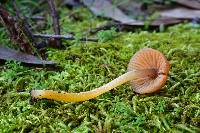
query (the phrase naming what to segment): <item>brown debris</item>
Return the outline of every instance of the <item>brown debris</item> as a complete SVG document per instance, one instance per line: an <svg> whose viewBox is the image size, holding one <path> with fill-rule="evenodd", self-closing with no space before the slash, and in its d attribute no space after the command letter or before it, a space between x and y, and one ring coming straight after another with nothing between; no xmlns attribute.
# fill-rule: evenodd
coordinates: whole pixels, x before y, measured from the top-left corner
<svg viewBox="0 0 200 133"><path fill-rule="evenodd" d="M52 17L53 22L52 26L53 24L53 30L55 34L56 35L60 35L60 29L59 20L59 16L56 10L55 1L53 0L48 0L48 5L50 9L50 13ZM59 39L52 39L51 38L50 43L52 43L56 46L54 47L60 47L61 45L61 40Z"/></svg>
<svg viewBox="0 0 200 133"><path fill-rule="evenodd" d="M186 7L194 9L199 9L200 11L200 1L198 0L175 0L175 2Z"/></svg>
<svg viewBox="0 0 200 133"><path fill-rule="evenodd" d="M31 46L31 45L26 38L26 37L22 31L19 24L15 23L15 20L14 19L9 13L1 4L0 6L0 17L2 21L3 25L5 25L5 26L7 29L9 33L11 40L17 44L18 45L19 45L21 50L27 53L28 53L32 54L33 52Z"/></svg>
<svg viewBox="0 0 200 133"><path fill-rule="evenodd" d="M29 54L23 53L19 51L17 51L13 49L8 48L1 45L0 46L0 60L14 60L19 61L23 63L29 64L40 65L55 65L55 63L51 61L42 60L37 57L34 56Z"/></svg>
<svg viewBox="0 0 200 133"><path fill-rule="evenodd" d="M195 10L184 8L174 8L176 9L172 9L161 11L160 14L162 17L169 17L179 19L192 19L199 18L200 16L200 10Z"/></svg>

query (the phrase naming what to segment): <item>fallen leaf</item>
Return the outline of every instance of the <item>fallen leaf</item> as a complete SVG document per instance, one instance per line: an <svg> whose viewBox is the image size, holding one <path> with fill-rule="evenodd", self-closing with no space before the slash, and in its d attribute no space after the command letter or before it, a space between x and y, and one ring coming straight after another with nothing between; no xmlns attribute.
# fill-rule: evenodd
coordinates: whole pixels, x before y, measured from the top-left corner
<svg viewBox="0 0 200 133"><path fill-rule="evenodd" d="M110 18L116 21L120 22L121 25L130 26L143 26L147 24L143 21L136 20L131 18L127 15L121 10L115 6L111 4L108 0L100 0L102 1L96 0L83 0L84 5L86 5L95 15L105 17ZM173 18L165 17L167 18L164 17L160 18L159 18L149 23L149 26L153 26L168 25L180 23L182 21Z"/></svg>
<svg viewBox="0 0 200 133"><path fill-rule="evenodd" d="M198 0L175 0L175 2L186 7L192 8L195 9L200 9L200 1Z"/></svg>
<svg viewBox="0 0 200 133"><path fill-rule="evenodd" d="M144 9L143 4L141 1L133 0L127 0L123 1L119 0L117 0L113 1L113 4L117 6L119 9L132 18L139 18L144 17L148 15L148 13L146 9ZM108 0L111 1L112 1L112 0Z"/></svg>
<svg viewBox="0 0 200 133"><path fill-rule="evenodd" d="M50 61L42 60L35 56L27 54L11 49L7 47L1 46L0 44L0 59L3 60L14 60L25 63L29 64L40 65L54 65L56 64L52 61Z"/></svg>
<svg viewBox="0 0 200 133"><path fill-rule="evenodd" d="M164 26L168 25L177 24L183 21L175 18L165 17L161 17L157 19L149 22L148 21L144 22L140 22L128 23L124 23L120 25L129 26L139 26L139 27L143 26L147 24L151 27L157 27L161 25L165 25Z"/></svg>
<svg viewBox="0 0 200 133"><path fill-rule="evenodd" d="M168 17L180 19L190 19L199 18L200 16L200 10L195 10L184 8L174 8L176 9L172 9L161 11L160 14L162 17Z"/></svg>
<svg viewBox="0 0 200 133"><path fill-rule="evenodd" d="M177 24L183 21L175 18L165 17L161 17L159 18L158 18L151 23L150 25L153 26L159 26L163 24L164 25L165 25Z"/></svg>
<svg viewBox="0 0 200 133"><path fill-rule="evenodd" d="M130 18L119 9L115 6L110 3L109 1L103 0L83 0L84 5L86 5L92 12L98 16L104 16L102 17L112 18L114 20L118 21L122 23L132 23L136 21L136 20Z"/></svg>

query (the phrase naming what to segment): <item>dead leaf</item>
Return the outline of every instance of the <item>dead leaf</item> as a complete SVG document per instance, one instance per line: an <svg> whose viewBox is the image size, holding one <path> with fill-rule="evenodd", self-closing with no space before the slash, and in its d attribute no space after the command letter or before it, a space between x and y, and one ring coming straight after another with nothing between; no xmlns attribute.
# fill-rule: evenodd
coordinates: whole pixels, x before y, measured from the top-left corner
<svg viewBox="0 0 200 133"><path fill-rule="evenodd" d="M192 8L195 9L200 9L200 1L198 0L175 0L175 2L186 7Z"/></svg>
<svg viewBox="0 0 200 133"><path fill-rule="evenodd" d="M100 0L83 0L83 2L92 12L98 16L100 16L110 18L121 23L121 25L130 26L144 26L146 23L142 21L136 20L131 18L127 15L121 10L115 6L111 4L108 0L104 0L98 1ZM165 17L167 18L163 17L149 23L149 26L156 26L165 25L176 24L182 21L173 18Z"/></svg>
<svg viewBox="0 0 200 133"><path fill-rule="evenodd" d="M124 1L120 0L116 0L112 2L112 0L108 0L110 1L119 8L119 9L132 18L144 17L148 15L148 12L145 12L148 10L144 9L143 4L141 1L133 0L126 0Z"/></svg>
<svg viewBox="0 0 200 133"><path fill-rule="evenodd" d="M200 10L195 10L184 8L174 8L176 9L172 9L161 11L160 14L162 17L168 17L180 19L190 19L199 18L200 16Z"/></svg>
<svg viewBox="0 0 200 133"><path fill-rule="evenodd" d="M118 21L122 23L132 23L136 21L136 20L130 18L119 9L115 6L110 3L109 1L103 0L83 0L84 5L86 5L92 12L98 16L104 16L102 17L112 18L114 20Z"/></svg>
<svg viewBox="0 0 200 133"><path fill-rule="evenodd" d="M14 60L25 63L29 64L40 65L54 65L56 64L52 61L48 61L39 59L39 58L32 55L27 54L11 49L0 45L0 59L3 60Z"/></svg>
<svg viewBox="0 0 200 133"><path fill-rule="evenodd" d="M161 17L159 18L158 18L151 23L151 26L160 26L161 24L166 25L177 24L181 22L182 22L182 20L174 18L166 17Z"/></svg>
<svg viewBox="0 0 200 133"><path fill-rule="evenodd" d="M148 22L140 22L135 23L137 22L124 24L122 25L129 26L139 26L140 27L146 25L148 23L148 26L151 27L159 27L161 25L165 26L175 24L177 24L183 21L175 18L165 17L159 17L161 18L157 18L157 19L150 22L146 21Z"/></svg>

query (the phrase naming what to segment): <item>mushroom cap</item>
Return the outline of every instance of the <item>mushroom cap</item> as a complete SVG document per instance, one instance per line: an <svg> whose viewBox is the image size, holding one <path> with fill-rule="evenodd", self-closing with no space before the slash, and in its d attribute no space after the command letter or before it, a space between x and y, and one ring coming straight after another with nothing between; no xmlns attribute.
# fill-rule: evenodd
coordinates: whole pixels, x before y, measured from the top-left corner
<svg viewBox="0 0 200 133"><path fill-rule="evenodd" d="M128 65L128 71L144 71L144 74L139 76L135 79L130 81L131 85L133 88L135 92L142 94L148 93L152 93L157 91L161 89L161 87L165 84L170 67L169 61L167 61L166 57L160 52L151 48L143 48L134 55L131 59Z"/></svg>

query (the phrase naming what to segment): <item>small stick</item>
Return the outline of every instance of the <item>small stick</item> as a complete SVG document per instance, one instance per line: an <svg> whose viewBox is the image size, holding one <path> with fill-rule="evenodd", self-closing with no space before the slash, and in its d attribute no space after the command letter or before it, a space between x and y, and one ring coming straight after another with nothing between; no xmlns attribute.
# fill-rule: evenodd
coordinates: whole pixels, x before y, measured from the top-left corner
<svg viewBox="0 0 200 133"><path fill-rule="evenodd" d="M20 12L19 8L17 7L16 0L13 0L13 5L16 12L17 17L20 19L21 23L21 25L20 25L28 38L31 42L32 43L35 45L36 45L36 42L31 31L29 27L30 27L30 25L27 20L26 17L23 17Z"/></svg>
<svg viewBox="0 0 200 133"><path fill-rule="evenodd" d="M13 0L13 4L15 12L18 18L21 18L19 8L17 7L16 0Z"/></svg>
<svg viewBox="0 0 200 133"><path fill-rule="evenodd" d="M56 10L56 6L55 5L54 0L48 0L48 5L50 9L50 13L52 17L53 23L53 28L55 35L60 35L60 30L59 19L58 14ZM60 39L56 39L55 41L57 46L60 47L61 45L61 40Z"/></svg>
<svg viewBox="0 0 200 133"><path fill-rule="evenodd" d="M13 6L16 13L16 15L20 22L19 21L19 25L22 31L28 40L29 41L29 45L33 52L35 52L40 58L39 54L34 47L35 46L37 46L37 43L33 35L31 30L30 29L31 26L30 25L27 20L27 18L21 15L20 10L17 6L16 1L17 0L13 0Z"/></svg>
<svg viewBox="0 0 200 133"><path fill-rule="evenodd" d="M20 46L21 49L27 53L32 53L32 49L28 46L30 45L23 33L22 30L20 30L19 24L15 22L15 21L8 11L0 4L0 18L3 24L7 29L9 32L11 40Z"/></svg>
<svg viewBox="0 0 200 133"><path fill-rule="evenodd" d="M33 34L34 37L39 38L52 39L52 38L57 39L72 40L76 40L76 38L72 36L58 35L43 34ZM98 42L98 39L94 38L82 38L78 39L81 41L85 41Z"/></svg>
<svg viewBox="0 0 200 133"><path fill-rule="evenodd" d="M30 19L34 21L41 21L45 20L45 17L41 16L35 16L29 17L25 16L26 20L27 18ZM19 17L13 17L13 20L16 21L17 21L17 18Z"/></svg>
<svg viewBox="0 0 200 133"><path fill-rule="evenodd" d="M33 16L29 18L36 21L40 21L45 20L45 17L41 16ZM26 16L26 18L27 18L27 17Z"/></svg>

